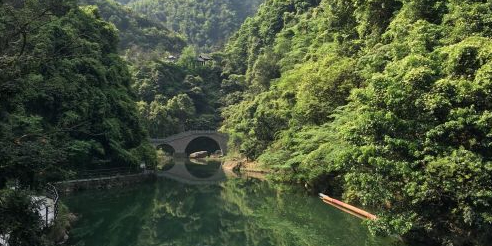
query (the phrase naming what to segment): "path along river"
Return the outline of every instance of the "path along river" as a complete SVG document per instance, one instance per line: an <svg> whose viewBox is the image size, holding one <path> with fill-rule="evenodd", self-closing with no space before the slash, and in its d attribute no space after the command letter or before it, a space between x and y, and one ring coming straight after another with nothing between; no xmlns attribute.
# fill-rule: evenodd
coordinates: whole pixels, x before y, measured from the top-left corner
<svg viewBox="0 0 492 246"><path fill-rule="evenodd" d="M389 238L372 237L359 219L326 205L316 197L311 197L301 192L283 191L264 181L249 177L239 177L227 173L225 178L215 183L184 182L182 177L175 179L160 176L156 181L130 187L99 191L87 191L64 198L65 203L79 218L70 234L70 245L85 246L214 246L222 245L231 246L239 245L278 246L384 246L402 245ZM214 172L223 172L217 162L210 162L198 164L189 162L174 165L185 165L186 170L202 179L214 176Z"/></svg>

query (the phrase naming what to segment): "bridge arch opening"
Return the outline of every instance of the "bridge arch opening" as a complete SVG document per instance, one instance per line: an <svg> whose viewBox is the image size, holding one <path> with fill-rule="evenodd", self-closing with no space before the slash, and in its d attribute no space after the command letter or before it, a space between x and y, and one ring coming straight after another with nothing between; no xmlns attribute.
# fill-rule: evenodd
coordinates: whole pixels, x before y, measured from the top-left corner
<svg viewBox="0 0 492 246"><path fill-rule="evenodd" d="M167 144L161 144L156 147L158 148L156 149L161 150L165 153L171 156L176 152L174 148L171 145Z"/></svg>
<svg viewBox="0 0 492 246"><path fill-rule="evenodd" d="M161 144L156 147L158 151L157 154L157 158L158 162L157 169L161 171L167 171L174 167L175 163L173 156L174 156L175 152L175 150L171 145L167 144Z"/></svg>
<svg viewBox="0 0 492 246"><path fill-rule="evenodd" d="M198 137L189 142L185 150L186 155L188 155L188 156L192 153L200 151L206 151L210 154L213 154L218 151L222 149L219 143L215 140L209 137L201 136L203 137Z"/></svg>

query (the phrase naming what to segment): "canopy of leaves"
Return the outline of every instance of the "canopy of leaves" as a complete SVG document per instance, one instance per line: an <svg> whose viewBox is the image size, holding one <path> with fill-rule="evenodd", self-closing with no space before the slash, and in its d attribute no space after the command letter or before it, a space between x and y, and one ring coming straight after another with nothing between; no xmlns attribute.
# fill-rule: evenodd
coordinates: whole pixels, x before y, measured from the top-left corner
<svg viewBox="0 0 492 246"><path fill-rule="evenodd" d="M109 22L114 24L118 30L120 42L118 46L120 54L123 54L126 59L131 62L136 62L142 59L147 59L151 57L159 58L168 54L178 54L185 46L184 38L169 29L158 21L154 21L112 0L79 0L79 5L93 5L98 7L100 17Z"/></svg>
<svg viewBox="0 0 492 246"><path fill-rule="evenodd" d="M9 245L27 246L37 245L41 246L48 245L48 239L44 236L43 229L43 222L38 212L32 212L37 210L40 202L31 198L27 192L9 189L0 190L0 235L8 235L8 241Z"/></svg>
<svg viewBox="0 0 492 246"><path fill-rule="evenodd" d="M203 51L208 52L216 50L221 47L225 43L232 33L239 29L242 22L249 16L253 15L256 11L258 7L264 0L210 0L206 1L186 0L119 0L121 3L125 4L138 13L143 14L153 20L163 24L168 28L186 36L189 44L191 44Z"/></svg>
<svg viewBox="0 0 492 246"><path fill-rule="evenodd" d="M492 5L489 1L425 0L363 0L279 1L271 0L262 5L257 15L247 20L226 47L225 76L229 95L234 98L224 111L224 129L230 133L233 148L251 158L257 158L275 171L274 179L304 184L314 190L340 196L346 200L370 207L379 215L379 219L368 224L373 233L402 235L411 240L425 239L426 245L490 245L492 226L492 155L491 78L492 46L491 25Z"/></svg>
<svg viewBox="0 0 492 246"><path fill-rule="evenodd" d="M140 115L144 120L151 137L164 137L188 130L210 130L217 129L221 121L220 112L222 93L220 89L220 85L222 78L219 62L212 61L205 65L201 65L195 60L198 56L192 48L188 47L183 52L180 59L177 63L161 60L153 60L134 65L133 69L136 82L134 86L141 101L138 103ZM220 55L213 55L214 60L220 61Z"/></svg>
<svg viewBox="0 0 492 246"><path fill-rule="evenodd" d="M132 80L126 64L117 54L118 35L114 26L102 20L96 7L77 7L73 1L3 1L0 11L1 20L0 29L0 146L0 188L9 179L19 180L22 186L34 187L45 182L62 179L70 174L69 170L75 170L114 166L136 166L143 161L153 166L156 157L147 141L147 134L139 120L134 94L131 88Z"/></svg>

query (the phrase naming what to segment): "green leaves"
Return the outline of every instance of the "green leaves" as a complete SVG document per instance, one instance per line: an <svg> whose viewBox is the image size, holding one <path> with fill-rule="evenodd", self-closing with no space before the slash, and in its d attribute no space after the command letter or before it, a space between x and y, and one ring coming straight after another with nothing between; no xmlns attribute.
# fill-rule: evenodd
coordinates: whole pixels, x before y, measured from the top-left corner
<svg viewBox="0 0 492 246"><path fill-rule="evenodd" d="M5 3L1 6L11 10L0 17L1 22L11 25L25 25L14 21L26 22L29 28L23 29L28 38L24 42L7 41L9 48L0 50L0 68L15 72L3 74L0 81L1 88L8 84L7 90L1 89L0 124L1 170L0 187L4 187L6 179L18 179L23 186L37 187L44 183L66 178L74 170L93 168L101 162L116 166L128 164L137 165L140 159L153 160L152 154L148 152L137 157L127 152L131 149L150 145L145 141L146 135L137 117L137 112L129 86L132 80L126 64L117 55L117 33L114 26L100 19L99 13L95 7L77 7L70 1L29 1L27 5L17 6ZM1 33L1 40L8 40L13 33Z"/></svg>
<svg viewBox="0 0 492 246"><path fill-rule="evenodd" d="M221 119L218 110L221 104L223 94L220 90L220 76L219 69L215 64L211 64L204 66L197 66L195 52L193 48L189 47L185 49L186 53L181 56L177 64L160 60L143 62L137 65L133 68L136 79L134 86L141 101L139 104L139 111L141 116L144 120L151 137L166 137L187 130L203 130L216 129Z"/></svg>
<svg viewBox="0 0 492 246"><path fill-rule="evenodd" d="M267 19L283 7L270 0L251 21L247 22L228 46L230 68L240 68L233 72L245 73L246 78L258 77L255 72L277 67L281 73L279 78L272 78L260 94L251 86L243 90L247 93L241 102L225 110L225 129L234 134L234 142L248 157L255 157L275 171L274 180L302 183L317 191L330 191L348 200L366 205L377 211L379 219L367 224L374 233L403 235L411 239L426 237L428 242L446 245L486 245L492 228L490 213L492 209L490 171L492 137L491 68L489 17L491 13L490 3L483 1L434 1L420 0L398 1L348 1L323 0L318 7L305 8L302 13L287 13L284 25L273 29ZM255 125L265 121L265 115L287 116L286 126L267 128L273 124ZM275 35L274 41L262 43L246 36L258 36L258 29L260 35L272 31ZM274 137L267 140L258 137L261 132L257 127L262 127ZM276 64L266 64L259 61L269 55ZM266 115L264 106L276 110Z"/></svg>
<svg viewBox="0 0 492 246"><path fill-rule="evenodd" d="M301 68L296 69L289 74L289 76L297 76L299 85L297 96L297 102L294 111L301 122L308 124L322 124L328 121L330 116L337 107L344 105L349 94L352 89L358 86L360 79L354 71L355 63L352 59L337 59L337 57L331 57L315 63L307 63ZM332 69L323 69L328 66Z"/></svg>
<svg viewBox="0 0 492 246"><path fill-rule="evenodd" d="M127 6L136 12L147 16L153 21L161 23L168 28L187 37L187 42L203 51L208 52L214 51L221 47L233 33L239 28L241 24L248 16L252 15L263 0L250 0L246 1L232 0L222 0L204 1L182 0L178 1L174 0L134 0L130 1L119 1L124 3L128 2Z"/></svg>
<svg viewBox="0 0 492 246"><path fill-rule="evenodd" d="M24 246L37 245L41 246L48 245L43 238L43 222L38 212L36 212L39 206L38 202L34 202L29 193L20 190L2 189L0 192L0 235L4 235L9 234L9 239L8 243L12 245Z"/></svg>
<svg viewBox="0 0 492 246"><path fill-rule="evenodd" d="M125 54L126 60L134 62L153 57L161 57L170 53L175 53L180 51L185 45L184 39L177 34L171 31L164 25L156 21L152 21L150 17L143 16L123 6L112 0L81 0L79 4L84 5L82 9L94 17L106 20L112 24L107 23L103 30L106 35L115 36L107 40L112 43L107 47L119 48L119 54ZM114 32L118 29L118 33Z"/></svg>

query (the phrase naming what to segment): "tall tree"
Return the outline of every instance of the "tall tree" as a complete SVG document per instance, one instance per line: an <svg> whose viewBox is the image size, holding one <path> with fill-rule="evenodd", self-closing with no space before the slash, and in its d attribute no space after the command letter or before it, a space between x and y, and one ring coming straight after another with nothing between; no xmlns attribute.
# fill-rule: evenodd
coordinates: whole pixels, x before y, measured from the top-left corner
<svg viewBox="0 0 492 246"><path fill-rule="evenodd" d="M153 165L154 159L146 140L147 136L139 121L133 92L130 87L132 81L126 65L117 55L118 36L114 26L102 21L96 8L92 7L79 8L73 1L27 1L3 1L1 11L0 39L2 46L0 57L0 112L2 116L0 120L1 186L9 179L19 179L23 185L35 186L40 183L61 178L70 169L94 168L101 165L135 166L143 160Z"/></svg>

